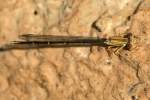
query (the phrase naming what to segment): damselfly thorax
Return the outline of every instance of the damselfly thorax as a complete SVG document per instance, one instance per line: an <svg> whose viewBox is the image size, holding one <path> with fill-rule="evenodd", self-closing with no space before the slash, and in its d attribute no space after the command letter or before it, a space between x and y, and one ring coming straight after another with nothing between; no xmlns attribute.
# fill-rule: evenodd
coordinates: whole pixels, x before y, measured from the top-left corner
<svg viewBox="0 0 150 100"><path fill-rule="evenodd" d="M108 46L108 48L116 48L114 52L115 54L119 53L119 51L123 50L121 49L130 50L131 46L132 35L133 34L129 33L123 36L114 36L106 40L105 42Z"/></svg>

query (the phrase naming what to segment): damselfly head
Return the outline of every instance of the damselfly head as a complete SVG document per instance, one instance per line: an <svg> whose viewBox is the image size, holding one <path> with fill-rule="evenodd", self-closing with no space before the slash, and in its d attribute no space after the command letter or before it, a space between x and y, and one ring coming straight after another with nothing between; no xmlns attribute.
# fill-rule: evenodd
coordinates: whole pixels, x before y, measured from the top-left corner
<svg viewBox="0 0 150 100"><path fill-rule="evenodd" d="M136 46L140 43L144 41L144 39L142 37L133 35L132 33L128 33L123 37L128 39L128 42L125 48L125 49L130 50L136 48Z"/></svg>

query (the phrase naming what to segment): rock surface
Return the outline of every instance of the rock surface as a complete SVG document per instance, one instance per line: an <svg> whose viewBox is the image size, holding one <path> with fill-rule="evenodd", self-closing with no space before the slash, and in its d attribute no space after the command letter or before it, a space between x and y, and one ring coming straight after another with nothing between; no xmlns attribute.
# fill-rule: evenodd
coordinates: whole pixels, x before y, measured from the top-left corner
<svg viewBox="0 0 150 100"><path fill-rule="evenodd" d="M131 32L136 37L137 41L133 41L133 46L130 51L122 50L120 58L112 52L110 56L105 48L101 47L81 48L51 48L28 50L15 50L3 52L0 52L0 100L149 100L150 98L150 34L150 0L4 0L6 1L0 0L0 45L4 44L17 39L18 35L25 34L49 34L58 35L81 36L88 36L109 37L119 35L124 35L120 33Z"/></svg>

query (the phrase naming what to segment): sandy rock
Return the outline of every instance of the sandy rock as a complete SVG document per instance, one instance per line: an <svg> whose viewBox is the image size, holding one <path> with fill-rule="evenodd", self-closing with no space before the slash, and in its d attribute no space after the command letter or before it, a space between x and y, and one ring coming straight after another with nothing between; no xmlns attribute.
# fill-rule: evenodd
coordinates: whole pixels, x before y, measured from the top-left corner
<svg viewBox="0 0 150 100"><path fill-rule="evenodd" d="M70 36L86 36L109 37L119 35L125 35L120 33L131 32L134 37L131 42L132 46L131 50L121 50L120 55L116 55L113 53L114 49L100 47L68 48L52 48L21 50L13 50L2 52L0 52L0 100L66 100L123 100L150 100L150 66L150 51L150 34L150 4L149 0L4 0L6 1L0 0L0 46L11 41L17 40L19 35L24 34L42 34Z"/></svg>

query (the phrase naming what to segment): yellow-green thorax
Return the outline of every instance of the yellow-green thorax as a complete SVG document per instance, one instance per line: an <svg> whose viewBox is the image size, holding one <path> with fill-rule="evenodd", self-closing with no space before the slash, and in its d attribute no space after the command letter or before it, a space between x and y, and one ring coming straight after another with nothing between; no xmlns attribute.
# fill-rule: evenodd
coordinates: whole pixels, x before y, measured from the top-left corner
<svg viewBox="0 0 150 100"><path fill-rule="evenodd" d="M109 46L116 47L120 47L124 46L125 47L126 46L128 42L128 38L121 37L117 36L113 36L115 37L112 37L104 42Z"/></svg>

